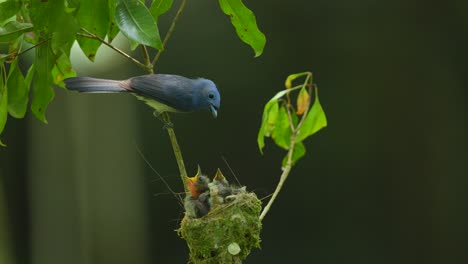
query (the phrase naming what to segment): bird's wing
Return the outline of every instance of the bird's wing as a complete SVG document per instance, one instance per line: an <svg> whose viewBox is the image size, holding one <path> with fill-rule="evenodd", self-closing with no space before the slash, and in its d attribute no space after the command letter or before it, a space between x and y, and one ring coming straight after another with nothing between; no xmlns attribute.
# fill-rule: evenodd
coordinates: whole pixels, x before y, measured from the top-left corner
<svg viewBox="0 0 468 264"><path fill-rule="evenodd" d="M146 75L135 77L129 79L131 90L141 96L152 99L169 106L177 110L188 112L193 110L193 104L192 100L193 92L193 80L181 76L162 74L153 74L151 75Z"/></svg>

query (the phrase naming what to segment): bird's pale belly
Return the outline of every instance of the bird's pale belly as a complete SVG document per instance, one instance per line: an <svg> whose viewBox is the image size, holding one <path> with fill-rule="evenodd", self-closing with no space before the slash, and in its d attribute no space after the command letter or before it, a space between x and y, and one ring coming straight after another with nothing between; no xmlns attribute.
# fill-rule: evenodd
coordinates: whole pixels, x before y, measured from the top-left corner
<svg viewBox="0 0 468 264"><path fill-rule="evenodd" d="M165 112L182 112L174 108L164 104L151 99L145 98L141 96L135 95L138 99L143 101L148 105L160 113Z"/></svg>

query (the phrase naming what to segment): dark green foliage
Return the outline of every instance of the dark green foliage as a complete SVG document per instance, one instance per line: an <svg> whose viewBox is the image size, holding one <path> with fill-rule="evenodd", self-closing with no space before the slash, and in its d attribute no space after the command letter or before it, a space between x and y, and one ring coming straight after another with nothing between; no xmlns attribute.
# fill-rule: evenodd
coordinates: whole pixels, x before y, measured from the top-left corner
<svg viewBox="0 0 468 264"><path fill-rule="evenodd" d="M74 42L78 41L82 52L93 62L99 47L104 43L105 39L110 43L120 31L127 37L133 50L140 44L160 50L164 49L159 33L157 22L158 18L169 10L173 4L173 0L156 0L148 2L149 8L145 5L145 1L135 0L59 0L53 1L31 0L27 1L9 0L0 3L0 42L9 43L10 48L8 54L0 54L0 66L3 71L10 69L8 73L0 73L0 135L5 125L8 113L15 118L21 118L25 116L28 102L31 101L31 110L35 117L46 123L46 111L47 107L54 97L53 85L64 87L63 80L76 75L70 61L70 51ZM258 30L253 13L238 0L221 0L220 4L224 12L229 14L240 38L254 48L257 56L261 54L265 41L264 35ZM21 54L35 47L35 54L33 64L25 78L17 64ZM137 65L147 70L151 68L151 63L141 63L135 59L131 58ZM34 44L31 48L27 48L27 43ZM32 97L29 101L29 93L32 89ZM8 68L5 64L12 64Z"/></svg>

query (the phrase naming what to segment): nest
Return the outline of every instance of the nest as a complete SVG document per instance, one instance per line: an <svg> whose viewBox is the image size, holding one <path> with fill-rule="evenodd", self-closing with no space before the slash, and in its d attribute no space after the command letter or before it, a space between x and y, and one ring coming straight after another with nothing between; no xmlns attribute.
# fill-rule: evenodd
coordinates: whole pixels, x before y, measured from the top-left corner
<svg viewBox="0 0 468 264"><path fill-rule="evenodd" d="M196 218L186 213L177 232L186 241L190 251L189 263L241 263L250 253L252 249L260 247L260 232L262 227L259 217L262 208L261 202L254 193L246 192L245 187L236 189L231 195L225 197L222 202L213 204L208 213L202 217ZM212 193L211 199L215 198Z"/></svg>

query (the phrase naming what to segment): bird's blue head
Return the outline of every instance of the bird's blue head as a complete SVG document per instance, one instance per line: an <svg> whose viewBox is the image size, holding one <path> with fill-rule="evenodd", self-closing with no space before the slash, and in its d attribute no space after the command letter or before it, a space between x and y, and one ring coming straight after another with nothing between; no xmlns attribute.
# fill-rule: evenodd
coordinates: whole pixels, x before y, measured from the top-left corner
<svg viewBox="0 0 468 264"><path fill-rule="evenodd" d="M220 95L218 90L216 86L212 81L207 79L200 78L195 80L196 84L195 83L197 91L193 97L193 104L197 106L202 109L209 109L214 117L217 118L217 113L220 107Z"/></svg>

